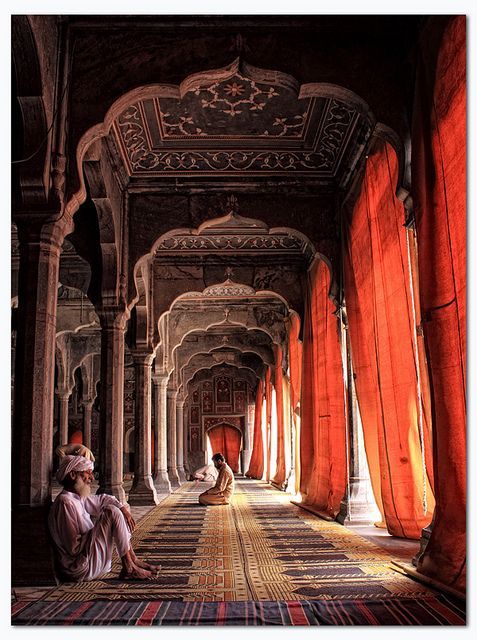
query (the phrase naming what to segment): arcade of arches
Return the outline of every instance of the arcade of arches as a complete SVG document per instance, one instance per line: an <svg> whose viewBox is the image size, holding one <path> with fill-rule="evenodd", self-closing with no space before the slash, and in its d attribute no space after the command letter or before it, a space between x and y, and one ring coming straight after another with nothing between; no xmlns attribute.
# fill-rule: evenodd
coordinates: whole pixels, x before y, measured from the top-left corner
<svg viewBox="0 0 477 640"><path fill-rule="evenodd" d="M235 473L268 482L317 515L343 523L372 522L372 510L379 510L378 524L394 536L422 541L416 571L461 592L465 589L466 528L465 359L466 348L465 95L465 17L400 16L137 17L131 16L13 16L13 188L12 259L13 375L12 496L15 562L29 529L40 540L44 513L51 502L56 445L81 441L95 452L99 492L111 493L133 506L156 505L160 496L174 491L216 451L224 452ZM28 572L29 561L18 562L15 571Z"/></svg>

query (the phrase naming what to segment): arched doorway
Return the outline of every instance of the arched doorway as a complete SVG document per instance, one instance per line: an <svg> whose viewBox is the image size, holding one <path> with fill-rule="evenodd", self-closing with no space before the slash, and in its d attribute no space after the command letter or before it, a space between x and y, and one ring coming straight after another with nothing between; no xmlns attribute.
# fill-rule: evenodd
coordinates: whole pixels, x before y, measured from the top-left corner
<svg viewBox="0 0 477 640"><path fill-rule="evenodd" d="M222 453L233 472L239 473L239 455L241 450L242 440L242 434L237 428L225 423L221 423L211 429L207 433L213 453Z"/></svg>

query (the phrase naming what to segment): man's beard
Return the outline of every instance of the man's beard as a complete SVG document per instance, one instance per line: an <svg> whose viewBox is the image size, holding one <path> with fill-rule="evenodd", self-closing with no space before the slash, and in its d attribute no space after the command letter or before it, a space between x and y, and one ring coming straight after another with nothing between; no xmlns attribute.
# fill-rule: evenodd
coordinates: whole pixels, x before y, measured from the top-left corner
<svg viewBox="0 0 477 640"><path fill-rule="evenodd" d="M91 485L87 483L80 477L76 480L74 487L75 493L81 497L87 497L91 495Z"/></svg>

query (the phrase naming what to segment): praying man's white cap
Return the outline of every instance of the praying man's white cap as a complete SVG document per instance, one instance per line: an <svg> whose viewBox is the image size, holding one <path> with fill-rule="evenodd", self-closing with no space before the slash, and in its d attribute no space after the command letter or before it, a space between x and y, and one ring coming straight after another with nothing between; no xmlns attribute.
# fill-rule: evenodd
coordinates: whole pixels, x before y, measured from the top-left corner
<svg viewBox="0 0 477 640"><path fill-rule="evenodd" d="M80 455L66 455L61 458L59 469L56 474L56 479L61 483L67 475L69 473L72 471L78 471L93 470L94 466L93 462Z"/></svg>

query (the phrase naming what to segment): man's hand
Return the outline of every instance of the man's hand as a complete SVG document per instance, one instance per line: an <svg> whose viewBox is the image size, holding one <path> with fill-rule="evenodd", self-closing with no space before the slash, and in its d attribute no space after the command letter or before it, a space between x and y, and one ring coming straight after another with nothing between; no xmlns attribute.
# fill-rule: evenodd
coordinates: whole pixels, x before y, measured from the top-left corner
<svg viewBox="0 0 477 640"><path fill-rule="evenodd" d="M136 524L130 512L127 508L128 507L124 506L120 508L120 509L124 516L126 521L126 523L131 533L132 532L133 532L135 528Z"/></svg>

